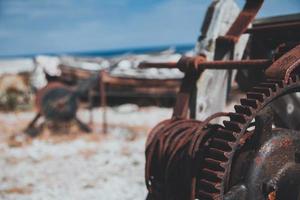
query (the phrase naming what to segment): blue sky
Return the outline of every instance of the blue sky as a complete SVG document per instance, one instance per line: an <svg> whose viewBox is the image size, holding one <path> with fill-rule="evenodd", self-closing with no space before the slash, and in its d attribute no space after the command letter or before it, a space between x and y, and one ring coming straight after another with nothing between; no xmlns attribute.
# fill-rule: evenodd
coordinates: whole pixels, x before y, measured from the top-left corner
<svg viewBox="0 0 300 200"><path fill-rule="evenodd" d="M211 0L0 0L0 56L49 52L68 52L92 50L104 50L135 47L140 47L183 44L192 44L196 41L205 11ZM271 16L275 15L300 12L300 0L266 0L259 16Z"/></svg>

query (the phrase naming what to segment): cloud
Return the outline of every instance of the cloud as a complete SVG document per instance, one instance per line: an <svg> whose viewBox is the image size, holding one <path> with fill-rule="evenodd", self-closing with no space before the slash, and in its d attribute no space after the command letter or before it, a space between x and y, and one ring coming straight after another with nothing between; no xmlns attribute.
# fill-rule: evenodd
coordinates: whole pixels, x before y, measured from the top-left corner
<svg viewBox="0 0 300 200"><path fill-rule="evenodd" d="M12 3L4 5L7 11L1 15L0 24L7 31L11 32L10 38L6 38L6 42L2 43L0 50L8 52L24 53L52 51L72 51L94 49L106 49L133 46L144 46L174 43L182 43L195 41L195 33L199 28L201 7L199 1L193 0L189 2L176 0L172 1L168 0L162 1L144 1L130 0L118 1L120 0L104 1L88 0L83 3L82 1L61 0L60 3L52 3L55 1L42 1L38 2L33 0L24 1L11 0ZM4 39L4 32L0 31L0 41ZM193 22L196 15L196 27Z"/></svg>
<svg viewBox="0 0 300 200"><path fill-rule="evenodd" d="M99 50L117 48L145 46L151 46L171 44L194 43L199 33L201 24L207 7L211 0L139 0L67 0L61 0L57 1L49 0L16 0L0 1L0 54L27 54L39 52L59 52L89 50ZM265 7L263 7L261 16L292 12L299 9L299 4L298 0L290 0L283 3L279 0L274 0L270 1L266 1Z"/></svg>

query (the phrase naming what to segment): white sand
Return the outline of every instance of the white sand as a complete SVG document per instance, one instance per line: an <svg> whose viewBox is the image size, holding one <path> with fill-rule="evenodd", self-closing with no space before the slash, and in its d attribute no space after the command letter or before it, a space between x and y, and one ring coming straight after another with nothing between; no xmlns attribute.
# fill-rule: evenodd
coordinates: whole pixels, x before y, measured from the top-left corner
<svg viewBox="0 0 300 200"><path fill-rule="evenodd" d="M0 143L0 165L1 169L0 178L1 182L0 187L0 199L11 200L79 200L87 199L91 200L98 199L116 200L120 199L127 200L138 200L145 199L146 193L146 189L144 185L144 149L147 132L152 127L159 121L168 117L171 115L171 109L147 108L139 109L134 106L128 105L113 109L109 109L108 118L113 126L110 127L108 136L102 137L98 137L95 133L89 136L83 134L73 139L67 139L66 136L56 136L56 141L52 140L53 135L46 139L42 138L36 139L20 147L10 147L8 142L3 137ZM20 114L11 114L6 118L0 115L0 120L2 123L2 130L5 125L3 122L7 119L9 127L14 123L15 129L21 129L18 125L18 121L26 122L32 117L32 113L22 113ZM95 129L100 132L101 114L100 108L93 112L95 122ZM81 118L86 118L88 115L86 111L80 111ZM62 141L56 142L62 137ZM11 121L14 117L15 122ZM22 140L22 136L18 137Z"/></svg>

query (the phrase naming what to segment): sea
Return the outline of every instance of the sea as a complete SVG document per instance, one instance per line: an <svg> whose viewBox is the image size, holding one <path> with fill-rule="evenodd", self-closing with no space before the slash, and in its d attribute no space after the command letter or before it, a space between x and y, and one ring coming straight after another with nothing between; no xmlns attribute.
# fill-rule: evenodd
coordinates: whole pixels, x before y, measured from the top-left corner
<svg viewBox="0 0 300 200"><path fill-rule="evenodd" d="M148 47L126 48L117 49L105 50L97 50L85 51L63 52L41 52L29 54L4 55L0 55L0 59L19 58L32 58L38 55L42 55L57 56L65 55L83 57L112 57L127 54L144 54L160 52L167 50L174 50L174 52L179 53L184 53L189 51L193 49L195 45L193 44L185 44L183 45L170 45L158 46Z"/></svg>

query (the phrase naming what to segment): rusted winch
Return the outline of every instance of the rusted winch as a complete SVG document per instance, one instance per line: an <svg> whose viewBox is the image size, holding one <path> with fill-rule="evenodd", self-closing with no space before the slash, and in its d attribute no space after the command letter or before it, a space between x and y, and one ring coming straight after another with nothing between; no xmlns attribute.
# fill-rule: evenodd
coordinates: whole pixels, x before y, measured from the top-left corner
<svg viewBox="0 0 300 200"><path fill-rule="evenodd" d="M73 89L59 82L50 82L49 84L37 92L36 97L36 105L38 112L42 114L48 120L59 122L64 122L69 121L74 118L75 118L77 109L78 108L76 96Z"/></svg>
<svg viewBox="0 0 300 200"><path fill-rule="evenodd" d="M72 87L58 81L49 82L45 87L37 91L35 105L36 103L37 113L33 120L30 123L25 131L28 135L35 136L40 132L39 128L35 126L37 122L40 117L44 117L46 121L51 122L54 124L65 124L73 121L77 123L80 129L86 132L91 132L90 128L84 123L79 120L76 115L78 108L79 98L84 95L90 88L98 82L99 76L100 75L96 74L81 83L77 87Z"/></svg>
<svg viewBox="0 0 300 200"><path fill-rule="evenodd" d="M300 65L300 43L276 60L225 61L205 62L203 57L187 58L183 57L177 64L170 63L164 64L150 64L144 63L142 67L177 67L186 73L174 108L173 117L160 123L150 132L146 145L146 158L145 179L148 192L147 200L183 200L192 199L209 200L213 199L238 200L275 200L300 199L300 132L278 127L274 128L273 112L271 105L282 96L300 91L300 74L298 69ZM220 69L245 68L254 68L265 71L265 80L248 92L246 98L241 99L241 104L235 106L235 112L229 113L217 113L203 121L199 121L187 118L189 108L193 109L192 96L196 81L203 70L208 68ZM244 14L250 23L251 19L248 10L253 17L263 1L247 1L247 4L235 23L247 28L248 23L239 23ZM221 40L223 44L217 46L215 60L222 60L231 48L224 44L224 38L229 38L228 44L235 41L229 35L237 35L229 32ZM224 117L229 118L221 125L210 122L217 117Z"/></svg>
<svg viewBox="0 0 300 200"><path fill-rule="evenodd" d="M189 96L186 92L190 92L193 86L188 87L188 82L193 85L197 76L192 76L202 66L198 59L184 58L178 63L183 67L182 63L188 64L185 69L191 69L191 60L198 64L193 73L187 72L181 88L174 111L173 116L170 120L166 120L157 125L151 132L148 138L146 148L146 184L149 192L148 199L158 200L167 199L248 199L271 199L298 199L300 195L300 132L287 129L273 128L273 112L270 106L280 97L300 90L299 68L300 64L300 45L298 45L273 63L266 71L266 81L248 91L246 99L241 99L241 104L235 106L236 113L218 113L203 121L199 121L187 118ZM208 123L213 119L222 116L230 119L223 121L223 125Z"/></svg>

